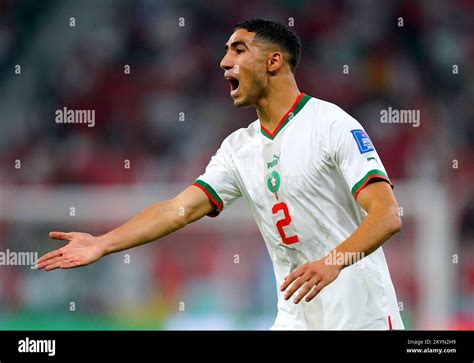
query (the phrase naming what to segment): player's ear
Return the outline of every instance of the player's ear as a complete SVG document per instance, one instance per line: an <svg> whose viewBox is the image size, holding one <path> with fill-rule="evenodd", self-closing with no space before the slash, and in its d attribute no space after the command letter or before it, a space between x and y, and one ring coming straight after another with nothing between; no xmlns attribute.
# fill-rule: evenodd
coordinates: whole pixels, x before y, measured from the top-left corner
<svg viewBox="0 0 474 363"><path fill-rule="evenodd" d="M267 59L267 68L268 72L274 72L279 70L282 66L284 61L282 52L275 51L269 53Z"/></svg>

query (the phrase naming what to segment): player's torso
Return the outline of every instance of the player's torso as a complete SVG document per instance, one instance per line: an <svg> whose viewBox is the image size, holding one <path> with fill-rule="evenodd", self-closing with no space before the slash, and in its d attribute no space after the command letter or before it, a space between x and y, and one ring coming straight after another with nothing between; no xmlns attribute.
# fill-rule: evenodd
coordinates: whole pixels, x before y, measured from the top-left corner
<svg viewBox="0 0 474 363"><path fill-rule="evenodd" d="M236 146L233 157L236 175L242 195L246 199L265 240L274 264L280 267L276 273L283 274L301 264L322 257L351 233L356 228L359 211L340 174L327 150L326 141L318 131L320 120L316 111L317 103L315 99L310 99L302 109L297 113L273 136L261 131L259 124L253 124L255 132L244 135L242 140L236 140Z"/></svg>
<svg viewBox="0 0 474 363"><path fill-rule="evenodd" d="M330 115L319 111L322 101L312 98L281 128L273 135L263 132L258 121L232 139L230 150L233 173L241 193L246 200L264 239L274 266L277 284L281 283L286 275L303 264L323 257L332 249L344 240L357 228L363 217L363 212L356 202L330 153L326 134ZM385 296L390 278L379 273L387 273L383 253L381 249L364 259L364 265L359 262L344 269L338 278L312 301L307 303L303 301L297 305L283 299L282 293L278 290L278 317L274 326L295 329L322 329L383 328L385 324L387 305L380 296Z"/></svg>

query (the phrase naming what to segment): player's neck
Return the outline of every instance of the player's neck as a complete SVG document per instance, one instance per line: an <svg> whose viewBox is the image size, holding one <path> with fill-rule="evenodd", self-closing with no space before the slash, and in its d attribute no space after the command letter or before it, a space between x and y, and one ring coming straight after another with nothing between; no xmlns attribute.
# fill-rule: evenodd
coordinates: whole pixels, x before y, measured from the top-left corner
<svg viewBox="0 0 474 363"><path fill-rule="evenodd" d="M265 96L260 99L256 106L257 114L261 125L266 129L272 131L274 130L283 117L293 105L300 94L300 92L293 77L277 84L269 84Z"/></svg>

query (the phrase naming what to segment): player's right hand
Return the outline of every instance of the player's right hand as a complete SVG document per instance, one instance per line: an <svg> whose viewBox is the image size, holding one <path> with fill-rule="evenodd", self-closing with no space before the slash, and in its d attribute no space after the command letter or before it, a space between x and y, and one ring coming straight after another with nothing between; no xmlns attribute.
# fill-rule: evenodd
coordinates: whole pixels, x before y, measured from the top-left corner
<svg viewBox="0 0 474 363"><path fill-rule="evenodd" d="M48 253L40 257L37 262L37 269L44 269L47 271L53 270L58 268L67 269L87 265L96 261L105 255L105 251L102 245L98 242L96 238L87 233L71 232L67 233L61 232L50 232L48 237L55 239L69 241L68 244L58 249Z"/></svg>

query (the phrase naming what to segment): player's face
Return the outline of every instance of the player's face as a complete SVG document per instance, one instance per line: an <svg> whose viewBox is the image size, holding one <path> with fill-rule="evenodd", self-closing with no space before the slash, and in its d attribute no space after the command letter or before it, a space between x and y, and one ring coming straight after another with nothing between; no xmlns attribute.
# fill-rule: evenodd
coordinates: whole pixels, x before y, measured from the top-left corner
<svg viewBox="0 0 474 363"><path fill-rule="evenodd" d="M264 95L268 80L266 69L266 54L260 44L254 40L255 34L244 29L239 29L232 34L225 46L226 52L219 66L225 71L224 76L230 83L230 94L234 101L234 105L238 107L248 107L257 104L258 100Z"/></svg>

